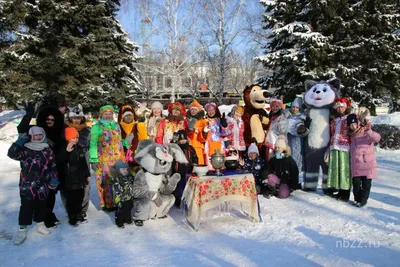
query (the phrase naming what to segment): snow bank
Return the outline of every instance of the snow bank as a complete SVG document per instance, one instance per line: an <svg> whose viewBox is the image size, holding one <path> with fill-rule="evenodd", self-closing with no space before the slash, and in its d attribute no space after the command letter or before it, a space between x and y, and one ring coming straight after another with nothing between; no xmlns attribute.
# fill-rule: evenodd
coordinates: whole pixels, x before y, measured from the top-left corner
<svg viewBox="0 0 400 267"><path fill-rule="evenodd" d="M374 117L371 117L371 120L372 124L386 124L395 126L400 127L400 112L396 112L392 114L385 114Z"/></svg>
<svg viewBox="0 0 400 267"><path fill-rule="evenodd" d="M15 140L18 134L17 132L17 128L16 128L23 116L25 115L25 111L15 110L6 110L0 113L0 140L12 141Z"/></svg>

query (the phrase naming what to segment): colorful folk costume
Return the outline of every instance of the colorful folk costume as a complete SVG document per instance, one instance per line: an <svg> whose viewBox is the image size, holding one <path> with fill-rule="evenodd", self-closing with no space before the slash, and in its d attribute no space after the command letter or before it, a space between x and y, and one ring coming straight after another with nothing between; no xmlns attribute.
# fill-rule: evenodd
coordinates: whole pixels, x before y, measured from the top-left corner
<svg viewBox="0 0 400 267"><path fill-rule="evenodd" d="M227 118L228 125L228 129L230 133L226 138L229 141L224 143L229 145L230 145L232 150L236 150L239 154L242 159L244 156L244 152L246 149L246 145L244 139L244 123L242 119L244 109L240 106L234 106L232 109L231 113L231 117Z"/></svg>
<svg viewBox="0 0 400 267"><path fill-rule="evenodd" d="M291 105L291 110L287 114L287 118L289 130L287 135L288 139L288 143L290 147L292 153L292 157L295 161L298 167L299 171L299 182L302 183L304 179L304 136L308 135L308 130L305 126L305 116L300 110L302 106L302 98L296 98Z"/></svg>
<svg viewBox="0 0 400 267"><path fill-rule="evenodd" d="M307 116L305 125L309 131L305 141L305 156L304 160L305 168L305 174L303 188L306 191L316 191L318 184L320 169L321 166L323 175L322 180L322 188L324 192L328 194L330 193L326 186L328 171L328 167L324 159L325 153L329 145L330 137L329 119L330 111L334 104L334 101L337 97L340 86L340 82L337 78L328 82L322 81L318 82L307 80L305 84L306 91L304 101L308 108L306 111Z"/></svg>
<svg viewBox="0 0 400 267"><path fill-rule="evenodd" d="M133 156L135 152L137 146L138 140L137 135L138 137L135 121L134 114L134 110L132 106L128 104L124 104L120 109L118 115L118 120L121 130L121 134L124 151L126 160L130 165L134 164Z"/></svg>
<svg viewBox="0 0 400 267"><path fill-rule="evenodd" d="M189 112L187 116L188 122L188 130L187 134L189 139L189 144L195 149L198 160L198 164L200 165L204 165L204 143L199 141L198 134L199 136L199 132L195 130L195 126L197 122L205 118L205 113L203 108L200 104L200 103L195 100L190 104L189 108Z"/></svg>
<svg viewBox="0 0 400 267"><path fill-rule="evenodd" d="M207 117L196 122L194 127L199 141L204 144L204 151L205 155L204 160L205 164L208 165L210 170L214 168L211 165L210 158L216 151L218 148L222 154L225 149L223 137L228 135L229 131L227 128L228 125L225 117L222 117L217 105L214 103L209 103L204 107L207 113Z"/></svg>
<svg viewBox="0 0 400 267"><path fill-rule="evenodd" d="M96 183L100 199L101 208L106 210L114 208L112 185L112 179L108 176L109 168L115 164L117 160L121 159L121 160L125 161L125 157L122 143L121 130L118 124L112 119L107 120L103 118L104 113L109 112L114 114L114 108L110 105L106 105L100 108L100 118L97 124L94 125L91 130L90 151L89 150L90 158L90 162L95 172Z"/></svg>
<svg viewBox="0 0 400 267"><path fill-rule="evenodd" d="M182 104L178 102L173 103L169 104L168 109L169 114L168 117L163 119L158 126L157 135L154 141L158 144L169 144L172 140L173 134L178 132L179 130L183 130L188 131L188 122L186 118L185 119L186 114L186 110Z"/></svg>
<svg viewBox="0 0 400 267"><path fill-rule="evenodd" d="M336 109L335 117L330 124L331 136L329 152L329 165L327 183L327 187L334 191L340 191L335 197L340 200L345 201L349 201L352 179L351 181L350 158L350 142L349 127L347 123L347 116L351 111L350 101L345 98L335 99L335 104L333 108Z"/></svg>

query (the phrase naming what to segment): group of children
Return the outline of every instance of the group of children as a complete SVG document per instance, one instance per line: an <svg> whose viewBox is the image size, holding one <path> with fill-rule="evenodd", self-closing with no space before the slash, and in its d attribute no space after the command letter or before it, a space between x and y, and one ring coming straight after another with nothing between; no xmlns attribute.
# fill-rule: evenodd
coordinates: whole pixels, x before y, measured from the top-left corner
<svg viewBox="0 0 400 267"><path fill-rule="evenodd" d="M32 225L32 218L37 224L37 232L44 235L50 234L48 230L43 223L48 212L48 206L46 202L50 192L58 187L62 189L70 225L76 226L87 221L82 212L85 186L90 182L90 175L87 156L87 152L79 143L79 133L75 127L66 127L64 132L65 140L64 144L56 155L47 142L45 129L34 125L29 130L28 134L24 133L20 134L17 141L13 143L8 152L9 157L21 162L20 187L21 205L19 215L19 229L15 244L21 244L26 238L27 225ZM291 156L290 148L285 135L280 135L275 139L273 155L269 155L269 162L265 162L264 155L260 155L259 149L256 144L251 144L247 149L247 153L243 154L238 158L241 169L254 175L257 187L257 192L268 198L273 195L282 198L287 198L293 190L301 189L298 165ZM346 123L349 129L351 162L351 172L353 179L354 204L360 208L367 203L371 186L371 179L376 178L376 162L374 148L374 143L379 141L380 135L372 131L370 122L360 122L359 117L353 113L346 117ZM133 205L134 190L133 185L134 178L127 163L122 160L117 160L109 170L116 207L115 216L116 225L121 228L126 224L133 224L131 213ZM177 143L184 153L189 163L185 164L177 163L173 165L171 173L180 173L182 177L192 173L194 165L199 164L200 160L197 156L196 149L192 146L185 130L178 130L171 138L171 142ZM178 184L174 193L176 201L175 205L179 208L181 197L187 180L183 178Z"/></svg>

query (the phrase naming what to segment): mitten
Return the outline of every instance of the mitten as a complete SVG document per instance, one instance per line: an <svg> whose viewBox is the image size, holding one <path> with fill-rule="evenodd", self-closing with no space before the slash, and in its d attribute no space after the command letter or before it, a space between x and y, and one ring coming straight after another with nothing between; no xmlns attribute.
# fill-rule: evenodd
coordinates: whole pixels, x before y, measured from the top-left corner
<svg viewBox="0 0 400 267"><path fill-rule="evenodd" d="M188 123L188 130L192 131L194 130L194 126L197 120L193 118L191 118Z"/></svg>
<svg viewBox="0 0 400 267"><path fill-rule="evenodd" d="M133 133L131 133L127 135L125 139L128 143L128 144L132 144L131 143L134 137Z"/></svg>
<svg viewBox="0 0 400 267"><path fill-rule="evenodd" d="M31 136L25 133L21 134L19 134L18 138L15 143L20 146L22 147L31 140Z"/></svg>
<svg viewBox="0 0 400 267"><path fill-rule="evenodd" d="M228 126L227 121L225 117L225 113L224 112L220 120L220 123L223 128L226 128Z"/></svg>
<svg viewBox="0 0 400 267"><path fill-rule="evenodd" d="M176 173L172 175L168 180L168 185L172 187L176 187L181 178L181 177L179 173Z"/></svg>
<svg viewBox="0 0 400 267"><path fill-rule="evenodd" d="M34 113L35 109L35 104L32 102L24 102L23 105L26 112L26 115L32 117Z"/></svg>
<svg viewBox="0 0 400 267"><path fill-rule="evenodd" d="M95 173L98 167L98 163L92 163L91 166L91 168Z"/></svg>
<svg viewBox="0 0 400 267"><path fill-rule="evenodd" d="M210 130L211 129L207 126L205 127L204 127L203 131L204 133L208 133Z"/></svg>
<svg viewBox="0 0 400 267"><path fill-rule="evenodd" d="M57 179L53 177L53 179L52 177L49 183L49 187L52 189L56 189L59 183L58 179Z"/></svg>

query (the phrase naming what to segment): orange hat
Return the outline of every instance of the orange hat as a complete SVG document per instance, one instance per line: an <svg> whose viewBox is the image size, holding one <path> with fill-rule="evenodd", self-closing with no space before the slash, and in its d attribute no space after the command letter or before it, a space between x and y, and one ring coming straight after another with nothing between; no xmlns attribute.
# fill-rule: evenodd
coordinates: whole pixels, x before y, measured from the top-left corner
<svg viewBox="0 0 400 267"><path fill-rule="evenodd" d="M65 139L68 141L74 138L78 138L79 137L79 133L78 132L75 128L71 127L69 127L65 129Z"/></svg>
<svg viewBox="0 0 400 267"><path fill-rule="evenodd" d="M199 111L203 109L202 105L196 100L194 100L190 105L189 109L190 107L190 109L193 108L197 108Z"/></svg>

